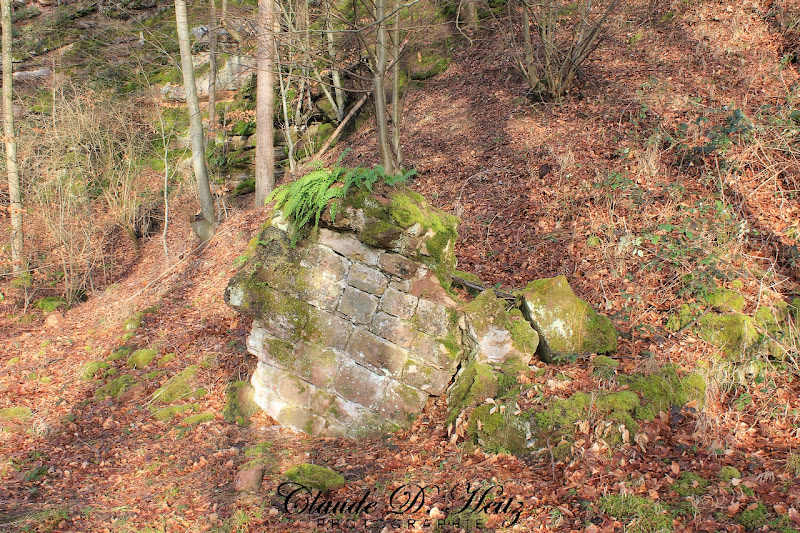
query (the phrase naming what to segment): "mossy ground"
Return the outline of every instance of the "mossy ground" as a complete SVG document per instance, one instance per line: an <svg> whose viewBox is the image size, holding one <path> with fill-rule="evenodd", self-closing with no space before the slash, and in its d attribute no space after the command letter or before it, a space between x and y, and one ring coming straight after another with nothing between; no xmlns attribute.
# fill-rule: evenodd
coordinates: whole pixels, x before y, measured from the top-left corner
<svg viewBox="0 0 800 533"><path fill-rule="evenodd" d="M97 398L101 399L109 397L117 399L127 390L134 386L138 383L133 376L126 374L112 380L96 390L95 395Z"/></svg>
<svg viewBox="0 0 800 533"><path fill-rule="evenodd" d="M667 365L659 372L647 375L620 376L620 382L629 386L631 390L638 392L642 395L643 403L634 413L637 418L651 420L660 412L669 412L671 407L681 408L689 402L694 401L697 407L702 408L705 402L706 384L702 376L696 373L690 374L682 378L678 374L676 367L672 365Z"/></svg>
<svg viewBox="0 0 800 533"><path fill-rule="evenodd" d="M199 410L199 404L195 403L193 404L173 405L154 410L153 417L162 422L167 422L171 420L179 414L192 410L196 411Z"/></svg>
<svg viewBox="0 0 800 533"><path fill-rule="evenodd" d="M89 361L83 368L80 375L80 379L85 380L90 380L94 378L99 371L108 369L109 365L104 361Z"/></svg>
<svg viewBox="0 0 800 533"><path fill-rule="evenodd" d="M205 390L194 387L194 382L198 371L198 367L193 365L188 367L175 376L166 384L158 389L153 395L154 401L165 404L173 403L177 400L189 397L193 397L197 398L205 395Z"/></svg>
<svg viewBox="0 0 800 533"><path fill-rule="evenodd" d="M155 358L158 354L157 350L150 348L145 349L139 349L130 354L127 360L126 364L129 368L140 369L149 365Z"/></svg>
<svg viewBox="0 0 800 533"><path fill-rule="evenodd" d="M317 465L306 463L290 467L284 474L287 479L291 481L302 485L309 488L325 492L345 486L345 479L341 475L330 469Z"/></svg>
<svg viewBox="0 0 800 533"><path fill-rule="evenodd" d="M601 497L599 503L600 511L626 524L625 531L632 533L656 533L672 531L672 519L661 506L649 499L640 496L625 494L614 494Z"/></svg>
<svg viewBox="0 0 800 533"><path fill-rule="evenodd" d="M670 488L677 493L681 497L702 495L705 491L709 484L707 480L701 476L693 472L683 472L675 482L671 484Z"/></svg>

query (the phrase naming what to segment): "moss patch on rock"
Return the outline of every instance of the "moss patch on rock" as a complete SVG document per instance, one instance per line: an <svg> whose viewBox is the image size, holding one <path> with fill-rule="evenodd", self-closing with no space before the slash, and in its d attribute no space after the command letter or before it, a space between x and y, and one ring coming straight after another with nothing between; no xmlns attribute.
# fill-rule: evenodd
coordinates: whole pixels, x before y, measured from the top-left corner
<svg viewBox="0 0 800 533"><path fill-rule="evenodd" d="M290 467L284 474L288 480L308 488L318 490L323 493L343 487L345 484L345 480L343 476L328 468L317 465L307 463Z"/></svg>
<svg viewBox="0 0 800 533"><path fill-rule="evenodd" d="M172 403L179 399L187 397L200 397L204 396L206 391L203 389L199 389L194 386L194 381L197 375L198 367L194 365L188 367L175 376L167 383L156 391L153 395L153 400L163 404Z"/></svg>
<svg viewBox="0 0 800 533"><path fill-rule="evenodd" d="M600 315L584 300L576 297L564 275L554 278L542 279L532 282L520 293L522 311L525 317L534 327L539 335L539 346L536 354L545 362L551 362L559 355L582 353L592 353L603 354L617 351L617 332L607 317Z"/></svg>
<svg viewBox="0 0 800 533"><path fill-rule="evenodd" d="M718 472L717 476L721 481L725 482L729 482L735 478L741 478L741 474L737 468L730 466L723 466Z"/></svg>
<svg viewBox="0 0 800 533"><path fill-rule="evenodd" d="M457 376L455 385L451 391L447 402L451 410L446 424L454 422L458 416L469 408L480 405L488 398L493 398L498 395L499 387L498 379L491 365L469 362Z"/></svg>
<svg viewBox="0 0 800 533"><path fill-rule="evenodd" d="M728 356L740 356L758 340L759 333L752 318L743 314L737 313L724 315L712 314L701 317L697 324L697 331L700 337L708 342L717 346Z"/></svg>
<svg viewBox="0 0 800 533"><path fill-rule="evenodd" d="M104 361L90 361L84 365L81 371L80 378L82 380L90 380L94 378L101 370L105 370L109 368L109 364Z"/></svg>
<svg viewBox="0 0 800 533"><path fill-rule="evenodd" d="M602 379L611 379L616 373L619 363L619 362L607 356L599 355L592 360L592 373Z"/></svg>
<svg viewBox="0 0 800 533"><path fill-rule="evenodd" d="M229 384L226 390L226 404L223 413L224 420L242 425L249 425L251 417L260 411L260 407L255 403L254 398L255 389L249 382L243 381L237 381Z"/></svg>
<svg viewBox="0 0 800 533"><path fill-rule="evenodd" d="M176 355L174 352L171 352L166 354L159 359L157 363L158 366L166 366L167 364L175 359Z"/></svg>
<svg viewBox="0 0 800 533"><path fill-rule="evenodd" d="M483 449L491 453L509 453L517 455L528 453L530 449L528 444L533 434L533 428L528 415L523 414L517 415L513 414L516 410L516 401L508 401L498 405L492 404L484 404L474 409L470 415L467 432L473 439L473 443L480 445Z"/></svg>
<svg viewBox="0 0 800 533"><path fill-rule="evenodd" d="M745 305L744 297L736 291L723 288L718 288L705 297L706 303L711 307L720 311L731 311L742 312Z"/></svg>
<svg viewBox="0 0 800 533"><path fill-rule="evenodd" d="M128 346L123 346L112 352L106 359L107 362L112 362L123 358L130 354L132 350L132 348Z"/></svg>
<svg viewBox="0 0 800 533"><path fill-rule="evenodd" d="M129 368L140 369L149 365L158 354L157 350L150 348L136 350L130 354L127 360L126 364Z"/></svg>

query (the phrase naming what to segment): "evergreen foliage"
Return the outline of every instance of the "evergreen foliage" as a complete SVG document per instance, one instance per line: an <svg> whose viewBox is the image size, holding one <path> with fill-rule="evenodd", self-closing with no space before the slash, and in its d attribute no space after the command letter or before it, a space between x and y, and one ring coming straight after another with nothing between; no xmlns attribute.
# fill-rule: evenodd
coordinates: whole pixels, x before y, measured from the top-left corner
<svg viewBox="0 0 800 533"><path fill-rule="evenodd" d="M275 209L281 209L293 226L292 245L295 245L299 237L299 230L313 220L316 229L323 212L329 205L331 217L335 218L341 200L345 198L352 187L372 191L376 181L392 187L416 175L415 169L394 175L387 174L382 166L376 166L373 170L360 167L349 169L337 166L331 169L318 168L294 182L280 186L271 193L267 201L275 201Z"/></svg>

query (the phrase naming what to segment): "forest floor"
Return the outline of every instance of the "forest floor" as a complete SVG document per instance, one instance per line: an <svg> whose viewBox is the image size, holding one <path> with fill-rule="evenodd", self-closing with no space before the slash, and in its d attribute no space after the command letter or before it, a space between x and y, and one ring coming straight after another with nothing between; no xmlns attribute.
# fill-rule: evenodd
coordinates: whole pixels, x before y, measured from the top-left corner
<svg viewBox="0 0 800 533"><path fill-rule="evenodd" d="M460 216L459 268L506 289L518 289L537 278L566 275L576 293L611 318L621 334L617 373L652 372L672 362L683 372L701 371L708 384L705 406L689 405L641 422L636 442L606 446L597 420L577 439L569 460L557 461L548 449L521 457L467 450L447 435L445 398L433 398L412 428L388 437L354 441L311 438L285 430L260 413L247 428L222 419L228 382L248 379L256 363L244 346L251 323L224 304L222 296L234 263L269 212L232 204L214 239L198 249L189 228L172 225L167 238L172 261L165 261L160 238L145 241L123 279L58 316L31 315L8 298L0 303L0 408L27 407L31 414L20 421L0 421L0 529L27 531L647 531L800 531L800 367L796 343L780 359L752 353L751 366L721 365L719 348L699 338L690 328L668 332L666 322L683 304L696 305L716 287L734 287L744 297L746 313L799 296L800 170L793 111L800 93L797 65L786 61L785 42L766 17L770 2L703 2L664 6L643 2L626 7L585 69L577 90L558 104L532 102L500 39L486 29L471 44L455 37L448 70L410 88L404 111L404 164L420 173L410 185L439 207ZM347 486L325 497L337 501L377 501L377 509L354 518L342 513L320 516L287 513L277 489L287 468L304 461L329 466L344 475ZM618 380L594 376L589 359L577 359L527 376L546 401L579 391L620 390ZM166 423L153 418L153 392L190 365L197 365L197 391L188 411ZM368 121L331 153L331 161L347 146L343 164L368 166L377 163L374 126ZM258 443L268 467L258 493L235 493L232 481ZM410 515L390 516L387 505L394 491L412 486L430 486L424 508ZM140 370L126 367L126 358L108 360L123 345L176 356ZM125 375L128 389L115 399L97 393ZM81 376L88 363L105 360L109 364L89 380ZM619 495L617 510L598 503L609 495ZM722 467L735 467L737 476L719 476ZM470 501L467 489L486 497ZM478 511L487 502L503 504Z"/></svg>

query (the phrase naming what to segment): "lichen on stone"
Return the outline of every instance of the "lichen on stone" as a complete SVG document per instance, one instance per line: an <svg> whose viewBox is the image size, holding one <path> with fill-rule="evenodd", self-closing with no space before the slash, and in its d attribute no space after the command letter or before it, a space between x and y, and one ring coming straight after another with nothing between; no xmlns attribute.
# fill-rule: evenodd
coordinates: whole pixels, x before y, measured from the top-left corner
<svg viewBox="0 0 800 533"><path fill-rule="evenodd" d="M223 414L224 420L246 426L250 423L250 418L257 413L260 409L253 399L255 391L253 387L249 382L243 381L230 382L226 390L226 402Z"/></svg>
<svg viewBox="0 0 800 533"><path fill-rule="evenodd" d="M465 312L477 338L477 342L480 347L479 359L484 359L494 362L501 362L510 357L523 357L527 355L528 360L536 351L539 343L539 336L528 321L526 321L519 309L506 310L506 303L498 298L492 290L485 290L465 307Z"/></svg>

